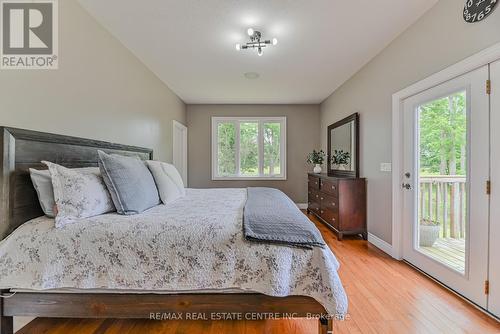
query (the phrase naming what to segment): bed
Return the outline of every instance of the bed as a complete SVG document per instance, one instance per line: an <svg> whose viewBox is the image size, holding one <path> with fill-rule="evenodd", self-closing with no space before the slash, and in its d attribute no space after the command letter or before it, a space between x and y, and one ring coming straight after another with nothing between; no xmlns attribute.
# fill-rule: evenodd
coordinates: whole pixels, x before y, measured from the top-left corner
<svg viewBox="0 0 500 334"><path fill-rule="evenodd" d="M12 316L98 318L148 318L177 313L219 315L239 313L245 318L255 313L300 317L318 317L320 333L332 332L333 317L341 318L346 312L347 304L345 293L337 274L338 262L328 248L303 249L281 245L249 242L243 238L242 215L245 202L245 189L187 189L186 197L168 205L160 205L136 216L122 216L112 213L86 219L85 224L77 224L61 229L54 229L52 219L44 218L27 172L27 168L43 168L39 161L48 160L69 167L88 167L97 165L97 150L152 159L153 152L147 149L98 141L10 128L0 128L2 137L2 163L0 203L0 236L3 240L0 244L0 287L2 291L0 324L1 333L12 333Z"/></svg>

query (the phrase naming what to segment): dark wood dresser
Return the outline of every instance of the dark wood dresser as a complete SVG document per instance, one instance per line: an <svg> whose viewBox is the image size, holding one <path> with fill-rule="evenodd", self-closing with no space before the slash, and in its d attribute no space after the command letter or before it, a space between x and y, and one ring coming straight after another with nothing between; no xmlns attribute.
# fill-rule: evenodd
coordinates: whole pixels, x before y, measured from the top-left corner
<svg viewBox="0 0 500 334"><path fill-rule="evenodd" d="M308 173L308 207L307 212L315 215L324 223L337 233L339 241L343 239L343 235L349 235L360 234L365 240L367 239L366 218L366 179L362 178L354 178L332 177L322 174Z"/></svg>

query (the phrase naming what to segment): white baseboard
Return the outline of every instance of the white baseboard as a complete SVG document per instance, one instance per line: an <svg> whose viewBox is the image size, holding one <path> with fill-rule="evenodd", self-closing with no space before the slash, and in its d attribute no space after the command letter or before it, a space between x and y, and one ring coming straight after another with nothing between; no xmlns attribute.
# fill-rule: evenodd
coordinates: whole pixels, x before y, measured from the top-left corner
<svg viewBox="0 0 500 334"><path fill-rule="evenodd" d="M16 332L33 320L37 318L33 317L19 317L15 316L17 317L13 317L13 321L14 333Z"/></svg>
<svg viewBox="0 0 500 334"><path fill-rule="evenodd" d="M297 205L299 209L303 210L307 209L308 205L307 203L296 203L296 205Z"/></svg>
<svg viewBox="0 0 500 334"><path fill-rule="evenodd" d="M393 249L392 245L374 235L370 233L368 233L368 242L369 242L378 248L392 257L394 257Z"/></svg>

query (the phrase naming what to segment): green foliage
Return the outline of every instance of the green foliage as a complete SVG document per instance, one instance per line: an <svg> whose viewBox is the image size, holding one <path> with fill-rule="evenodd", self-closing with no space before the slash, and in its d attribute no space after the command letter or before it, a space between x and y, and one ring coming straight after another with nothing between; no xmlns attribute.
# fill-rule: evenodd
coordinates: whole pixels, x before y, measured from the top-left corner
<svg viewBox="0 0 500 334"><path fill-rule="evenodd" d="M334 152L331 158L331 163L337 165L345 165L349 164L350 158L350 154L349 152L345 152L342 150L334 150Z"/></svg>
<svg viewBox="0 0 500 334"><path fill-rule="evenodd" d="M258 146L258 123L240 123L240 171L242 175L251 176L258 175L258 158L259 153Z"/></svg>
<svg viewBox="0 0 500 334"><path fill-rule="evenodd" d="M466 95L464 91L424 104L418 108L420 132L420 168L422 174L433 175L465 175L466 171L466 128L467 124L466 119Z"/></svg>
<svg viewBox="0 0 500 334"><path fill-rule="evenodd" d="M221 176L225 176L234 175L236 172L236 166L235 157L236 153L235 144L235 125L232 123L222 123L218 125L218 174Z"/></svg>
<svg viewBox="0 0 500 334"><path fill-rule="evenodd" d="M259 123L255 122L240 122L239 144L240 158L240 174L244 176L255 176L259 175ZM236 127L234 122L228 122L218 124L218 174L221 176L233 176L238 174L236 160ZM263 149L264 153L263 160L264 175L279 175L281 172L280 149L281 131L281 123L269 123L263 123L263 127L262 131L263 137Z"/></svg>
<svg viewBox="0 0 500 334"><path fill-rule="evenodd" d="M313 150L313 152L309 154L307 158L307 162L311 164L318 164L322 165L324 161L326 155L324 151L322 150L319 151Z"/></svg>
<svg viewBox="0 0 500 334"><path fill-rule="evenodd" d="M264 141L264 174L271 175L280 174L280 149L281 127L280 123L265 123L263 131Z"/></svg>

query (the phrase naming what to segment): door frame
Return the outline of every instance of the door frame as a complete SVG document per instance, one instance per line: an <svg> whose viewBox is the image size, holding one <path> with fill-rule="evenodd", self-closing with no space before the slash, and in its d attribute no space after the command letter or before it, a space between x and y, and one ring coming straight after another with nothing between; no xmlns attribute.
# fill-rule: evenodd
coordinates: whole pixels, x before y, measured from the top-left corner
<svg viewBox="0 0 500 334"><path fill-rule="evenodd" d="M401 186L403 182L403 124L404 100L410 97L448 81L496 61L500 59L500 43L497 43L441 71L436 73L397 92L392 95L392 242L389 255L396 259L401 260L403 256L403 190Z"/></svg>
<svg viewBox="0 0 500 334"><path fill-rule="evenodd" d="M489 77L489 66L485 65L475 70L441 84L404 100L405 107L404 124L405 165L404 172L411 172L411 177L405 178L405 182L411 185L413 189L403 191L403 196L405 209L403 223L403 259L412 264L479 306L486 309L488 297L484 292L484 283L488 278L488 251L489 207L489 196L486 192L486 183L490 176L490 166L486 159L489 155L490 143L489 131L485 130L489 127L489 97L486 91L486 83ZM445 263L441 257L429 255L418 243L419 218L425 217L425 213L421 216L418 210L421 204L419 195L420 187L419 181L421 172L419 162L421 158L419 141L421 128L419 106L459 93L464 92L466 99L467 144L466 149L466 189L467 195L463 198L466 202L466 218L465 259L463 272Z"/></svg>
<svg viewBox="0 0 500 334"><path fill-rule="evenodd" d="M500 266L493 261L491 255L496 254L500 251L500 244L492 241L500 236L500 224L494 222L500 215L500 208L496 205L490 205L490 209L489 258L490 262L489 273L489 281L492 282L500 282ZM492 94L490 98L490 124L499 124L500 118L500 114L494 111L500 110L500 80L492 80L491 85ZM500 134L490 130L491 139L490 158L491 163L490 165L491 171L500 169L500 146L494 144L500 143ZM490 284L488 306L489 312L496 314L497 319L500 320L500 289L497 283L495 284ZM499 203L500 198L497 185L500 184L500 174L496 173L491 173L490 179L492 187L490 195L490 203ZM500 60L490 64L490 78L500 77Z"/></svg>
<svg viewBox="0 0 500 334"><path fill-rule="evenodd" d="M172 161L173 165L177 167L177 159L181 159L182 161L183 170L179 170L185 186L189 185L188 184L188 172L187 168L188 156L188 142L187 144L188 137L187 135L188 129L185 125L173 119L172 138L172 143L173 147L172 154ZM182 138L183 146L180 153L175 153L179 147L179 143L177 143L176 131L182 131ZM180 157L177 156L180 155Z"/></svg>

